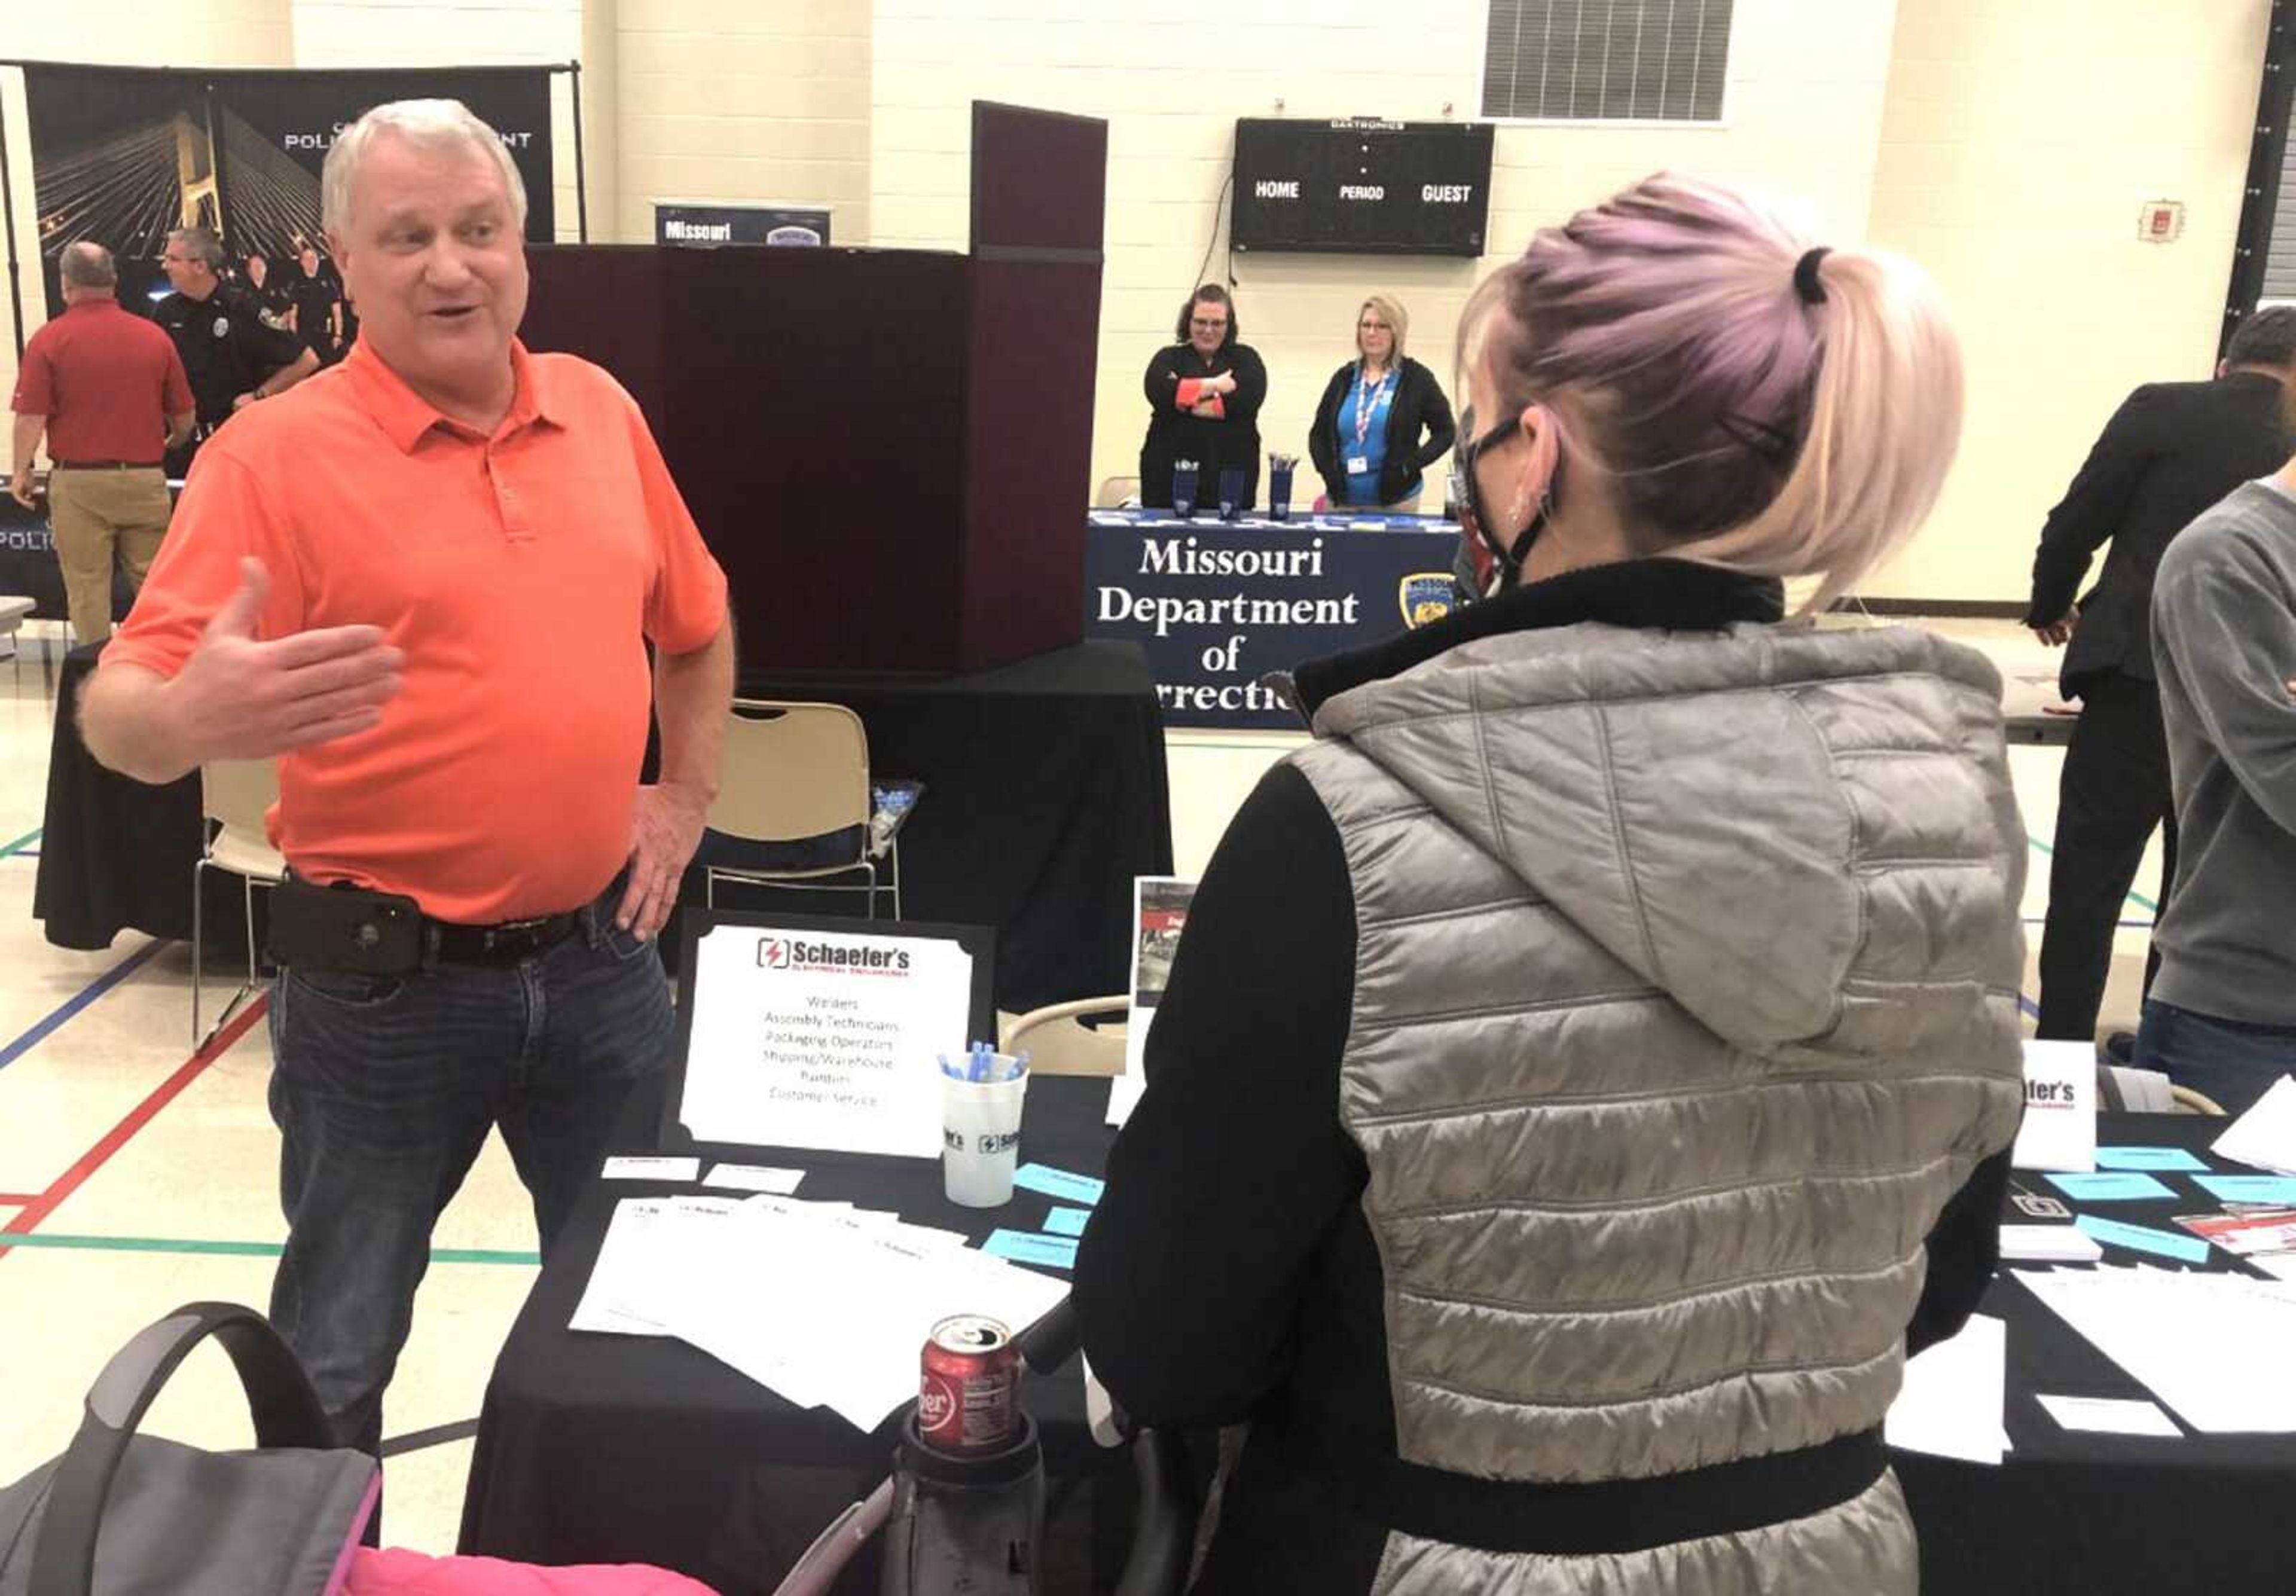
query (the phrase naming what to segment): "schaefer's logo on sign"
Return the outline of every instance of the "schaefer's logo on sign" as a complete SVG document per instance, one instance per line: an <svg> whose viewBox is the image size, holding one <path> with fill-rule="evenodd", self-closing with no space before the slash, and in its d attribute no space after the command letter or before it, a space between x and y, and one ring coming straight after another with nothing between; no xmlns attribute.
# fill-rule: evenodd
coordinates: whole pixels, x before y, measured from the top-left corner
<svg viewBox="0 0 2296 1596"><path fill-rule="evenodd" d="M1448 572L1415 573L1403 577L1398 583L1398 599L1403 619L1408 628L1416 629L1446 618L1454 607L1455 582Z"/></svg>
<svg viewBox="0 0 2296 1596"><path fill-rule="evenodd" d="M827 941L761 936L758 944L757 961L758 967L780 971L816 971L905 977L910 973L912 958L909 950L857 946Z"/></svg>

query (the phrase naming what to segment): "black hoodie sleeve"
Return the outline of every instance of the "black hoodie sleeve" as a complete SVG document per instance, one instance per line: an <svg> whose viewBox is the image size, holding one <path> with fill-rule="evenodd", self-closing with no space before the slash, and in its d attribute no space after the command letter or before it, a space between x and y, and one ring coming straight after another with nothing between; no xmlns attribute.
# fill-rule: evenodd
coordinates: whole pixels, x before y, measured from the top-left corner
<svg viewBox="0 0 2296 1596"><path fill-rule="evenodd" d="M2005 1148L1980 1163L1962 1188L1948 1202L1926 1239L1927 1271L1923 1290L1906 1333L1907 1355L1958 1334L1980 1301L1998 1266L2001 1213L2008 1189L2013 1148Z"/></svg>
<svg viewBox="0 0 2296 1596"><path fill-rule="evenodd" d="M1313 420L1308 437L1308 455L1324 485L1326 494L1335 505L1345 501L1345 481L1338 470L1336 439L1336 413L1344 398L1354 367L1351 364L1341 366L1328 382Z"/></svg>
<svg viewBox="0 0 2296 1596"><path fill-rule="evenodd" d="M1456 440L1456 424L1447 399L1431 371L1419 366L1425 391L1421 417L1429 435L1416 450L1412 469L1414 474L1423 472L1453 448Z"/></svg>
<svg viewBox="0 0 2296 1596"><path fill-rule="evenodd" d="M1127 1411L1150 1426L1197 1427L1236 1423L1283 1379L1292 1356L1296 1319L1316 1249L1367 1183L1366 1164L1339 1122L1339 1074L1352 1000L1355 922L1349 878L1336 827L1305 777L1285 764L1264 777L1231 825L1197 890L1146 1048L1147 1090L1110 1156L1106 1189L1083 1238L1073 1288L1092 1368Z"/></svg>

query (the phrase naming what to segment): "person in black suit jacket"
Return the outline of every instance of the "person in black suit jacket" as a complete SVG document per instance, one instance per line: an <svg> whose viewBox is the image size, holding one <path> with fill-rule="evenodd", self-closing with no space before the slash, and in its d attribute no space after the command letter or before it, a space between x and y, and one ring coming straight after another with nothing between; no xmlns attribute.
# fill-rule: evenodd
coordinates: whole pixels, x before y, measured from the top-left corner
<svg viewBox="0 0 2296 1596"><path fill-rule="evenodd" d="M1403 353L1409 319L1402 304L1386 295L1367 297L1358 312L1357 358L1337 369L1328 383L1311 424L1309 451L1332 506L1412 507L1423 489L1424 469L1451 449L1457 434L1450 406L1432 372Z"/></svg>
<svg viewBox="0 0 2296 1596"><path fill-rule="evenodd" d="M2150 615L2155 570L2169 544L2185 526L2245 481L2273 473L2292 454L2288 385L2296 379L2296 308L2278 307L2252 314L2236 332L2215 382L2146 384L2134 391L2112 418L2041 533L2026 622L2049 646L2068 646L2060 687L2084 704L2063 762L2047 910L2039 963L2039 1038L2088 1041L2094 1037L2121 908L2155 826L2164 827L2163 904L2176 877L2176 832L2169 771L2152 654ZM2101 577L2077 606L2073 598L2098 547L2111 542ZM2147 959L2147 988L2158 958Z"/></svg>

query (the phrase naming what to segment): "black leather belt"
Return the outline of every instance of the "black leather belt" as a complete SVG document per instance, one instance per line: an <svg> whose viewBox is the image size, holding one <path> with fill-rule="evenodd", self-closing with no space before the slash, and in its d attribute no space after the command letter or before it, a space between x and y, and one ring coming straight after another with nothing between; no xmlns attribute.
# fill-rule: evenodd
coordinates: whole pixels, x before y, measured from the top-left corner
<svg viewBox="0 0 2296 1596"><path fill-rule="evenodd" d="M444 962L492 966L515 964L537 955L570 935L581 925L579 912L569 912L537 918L474 926L423 917L424 940L436 958Z"/></svg>
<svg viewBox="0 0 2296 1596"><path fill-rule="evenodd" d="M160 461L135 462L115 460L99 461L57 460L51 463L51 471L102 471L160 470L162 465Z"/></svg>

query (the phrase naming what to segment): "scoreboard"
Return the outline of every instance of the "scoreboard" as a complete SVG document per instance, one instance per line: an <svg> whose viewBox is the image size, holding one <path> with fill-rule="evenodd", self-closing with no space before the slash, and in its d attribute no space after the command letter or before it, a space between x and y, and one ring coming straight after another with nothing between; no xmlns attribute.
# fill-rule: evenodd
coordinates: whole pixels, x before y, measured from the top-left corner
<svg viewBox="0 0 2296 1596"><path fill-rule="evenodd" d="M1242 119L1236 123L1232 244L1239 251L1377 253L1475 257L1485 252L1494 132L1489 123L1414 123L1366 119L1334 120Z"/></svg>

